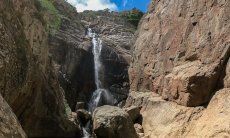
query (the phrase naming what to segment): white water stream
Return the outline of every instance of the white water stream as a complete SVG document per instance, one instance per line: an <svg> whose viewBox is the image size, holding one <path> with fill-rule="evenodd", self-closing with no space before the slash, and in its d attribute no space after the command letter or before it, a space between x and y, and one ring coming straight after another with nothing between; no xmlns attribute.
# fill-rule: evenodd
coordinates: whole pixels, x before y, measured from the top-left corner
<svg viewBox="0 0 230 138"><path fill-rule="evenodd" d="M89 110L92 114L96 107L98 107L104 105L113 105L115 102L116 101L109 91L104 88L101 79L102 81L102 74L100 74L102 71L102 63L100 60L101 53L102 49L102 40L98 37L96 33L94 33L89 27L88 32L88 36L92 38L92 42L93 46L92 50L94 57L94 68L95 80L96 90L94 91L92 96L89 102ZM87 132L86 128L83 128L83 130L84 138L89 138L90 136L89 132Z"/></svg>
<svg viewBox="0 0 230 138"><path fill-rule="evenodd" d="M92 30L90 29L88 29L88 36L92 38L92 42L93 46L92 50L94 57L94 62L95 80L96 90L94 91L89 103L89 111L92 113L95 109L96 107L104 105L113 105L115 101L115 100L109 91L104 88L103 87L102 81L101 81L103 76L99 73L102 71L102 63L100 60L101 53L102 49L102 40L98 37L96 33L92 32Z"/></svg>

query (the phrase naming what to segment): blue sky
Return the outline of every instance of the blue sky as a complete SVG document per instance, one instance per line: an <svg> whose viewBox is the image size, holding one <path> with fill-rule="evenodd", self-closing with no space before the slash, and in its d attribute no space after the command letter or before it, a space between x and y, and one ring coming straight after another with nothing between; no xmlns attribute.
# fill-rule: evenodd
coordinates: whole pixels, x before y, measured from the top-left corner
<svg viewBox="0 0 230 138"><path fill-rule="evenodd" d="M143 11L146 11L149 3L150 3L150 0L110 0L113 2L117 5L119 11L122 10L127 10L131 9L135 7Z"/></svg>
<svg viewBox="0 0 230 138"><path fill-rule="evenodd" d="M108 8L111 10L116 11L128 10L133 8L135 7L145 12L147 9L148 5L150 2L150 0L66 0L70 3L76 7L77 11L81 12L85 10L102 10Z"/></svg>

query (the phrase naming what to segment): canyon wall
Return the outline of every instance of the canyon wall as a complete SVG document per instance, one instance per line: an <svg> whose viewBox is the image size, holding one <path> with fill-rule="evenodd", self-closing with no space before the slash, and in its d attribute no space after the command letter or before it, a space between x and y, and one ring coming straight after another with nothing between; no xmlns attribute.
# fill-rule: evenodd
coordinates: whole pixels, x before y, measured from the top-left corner
<svg viewBox="0 0 230 138"><path fill-rule="evenodd" d="M129 90L129 82L128 69L131 57L131 49L134 37L135 30L136 30L135 26L128 22L125 17L123 17L120 13L116 12L110 12L107 10L102 10L98 11L85 11L78 14L81 22L85 28L85 33L87 33L89 27L98 35L102 41L102 49L100 59L102 63L102 69L99 73L103 86L103 88L108 89L116 98L119 103L123 101L124 102L127 97ZM81 60L83 61L80 65L80 69L76 75L77 79L82 73L82 76L86 75L88 74L82 72L87 69L91 68L91 72L87 75L90 75L94 72L94 63L89 62ZM90 55L86 56L92 60L92 44L90 43L90 47L83 46L84 49L88 48ZM93 90L82 90L83 95L87 96L91 96ZM95 89L95 85L86 85L86 88L91 88ZM85 43L89 37L85 35ZM82 80L76 79L79 83ZM90 78L87 80L95 80ZM83 67L85 63L87 66ZM87 102L88 99L83 100ZM81 93L81 89L78 93ZM79 78L85 78L81 77ZM82 87L82 85L79 86Z"/></svg>
<svg viewBox="0 0 230 138"><path fill-rule="evenodd" d="M13 110L26 133L30 137L36 137L75 136L79 135L79 126L73 121L69 120L70 113L64 98L64 93L59 84L56 73L55 73L52 61L49 55L48 35L45 21L39 12L36 1L32 0L1 0L0 3L0 73L1 76L0 81L0 93ZM12 132L16 135L23 137L24 135L21 131L21 129L18 125L18 131ZM12 120L17 126L17 122L8 108L8 116L12 118ZM18 135L20 131L21 135ZM5 106L1 104L1 106Z"/></svg>
<svg viewBox="0 0 230 138"><path fill-rule="evenodd" d="M152 0L147 13L142 19L138 28L137 37L133 50L133 55L131 64L129 70L131 92L126 102L126 107L134 106L142 106L141 112L143 119L142 124L146 138L147 137L230 137L230 123L228 119L230 115L229 96L230 92L229 87L229 68L230 46L230 0Z"/></svg>
<svg viewBox="0 0 230 138"><path fill-rule="evenodd" d="M104 83L106 88L112 91L114 95L120 99L119 102L125 100L127 96L129 88L128 69L131 56L130 54L131 40L134 37L135 27L127 22L123 17L107 11L100 11L103 13L100 18L104 18L104 23L98 25L97 29L95 23L99 20L99 16L88 21L86 18L92 18L89 14L83 15L79 15L74 7L69 4L64 0L2 0L0 3L0 73L0 93L3 98L0 99L1 104L0 116L1 130L0 136L31 137L78 137L82 136L82 131L76 116L75 109L77 102L88 102L95 88L94 79L94 68L91 38L87 37L87 30L89 26L102 37L104 47L102 56L104 67L105 76ZM15 124L10 126L10 121ZM91 13L97 14L96 11Z"/></svg>
<svg viewBox="0 0 230 138"><path fill-rule="evenodd" d="M203 0L199 1L179 0L161 0L159 1L153 0L149 8L148 12L142 20L138 30L138 34L136 42L134 46L133 57L130 69L129 68L131 90L150 91L160 94L164 99L175 102L181 105L188 106L196 106L204 104L208 102L215 91L223 87L223 79L226 66L229 58L230 52L229 34L230 32L229 18L230 14L230 2L227 0Z"/></svg>

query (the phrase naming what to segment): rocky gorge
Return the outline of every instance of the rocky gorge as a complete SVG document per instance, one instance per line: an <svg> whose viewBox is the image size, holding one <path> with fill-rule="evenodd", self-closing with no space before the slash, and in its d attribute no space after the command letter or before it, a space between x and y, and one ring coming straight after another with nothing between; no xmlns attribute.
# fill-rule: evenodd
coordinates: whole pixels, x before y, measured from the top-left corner
<svg viewBox="0 0 230 138"><path fill-rule="evenodd" d="M52 137L69 138L93 137L104 138L124 138L187 137L230 137L230 90L229 86L230 59L230 0L152 0L146 13L144 14L136 9L124 12L115 12L107 10L77 12L75 8L64 0L0 0L0 7L0 134L0 138ZM128 17L137 13L142 20L133 22ZM90 102L96 102L96 109L90 109ZM96 82L100 80L100 88ZM99 94L95 96L99 89Z"/></svg>

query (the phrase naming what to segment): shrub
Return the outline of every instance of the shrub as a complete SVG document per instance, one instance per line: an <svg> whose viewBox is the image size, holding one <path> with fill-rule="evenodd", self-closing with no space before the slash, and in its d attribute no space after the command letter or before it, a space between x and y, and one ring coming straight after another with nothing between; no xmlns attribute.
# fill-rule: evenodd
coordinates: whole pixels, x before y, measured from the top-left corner
<svg viewBox="0 0 230 138"><path fill-rule="evenodd" d="M46 13L47 12L49 16L50 17L46 18L48 17L42 17L45 18L46 23L46 27L50 33L59 29L61 24L61 16L60 16L58 11L53 4L52 0L37 0L38 2L36 7L38 8L39 12L42 12L43 14L43 16L46 15L43 13Z"/></svg>
<svg viewBox="0 0 230 138"><path fill-rule="evenodd" d="M134 8L130 11L125 11L121 13L122 15L123 16L132 24L137 27L139 23L139 22L144 14L143 12L135 8Z"/></svg>

